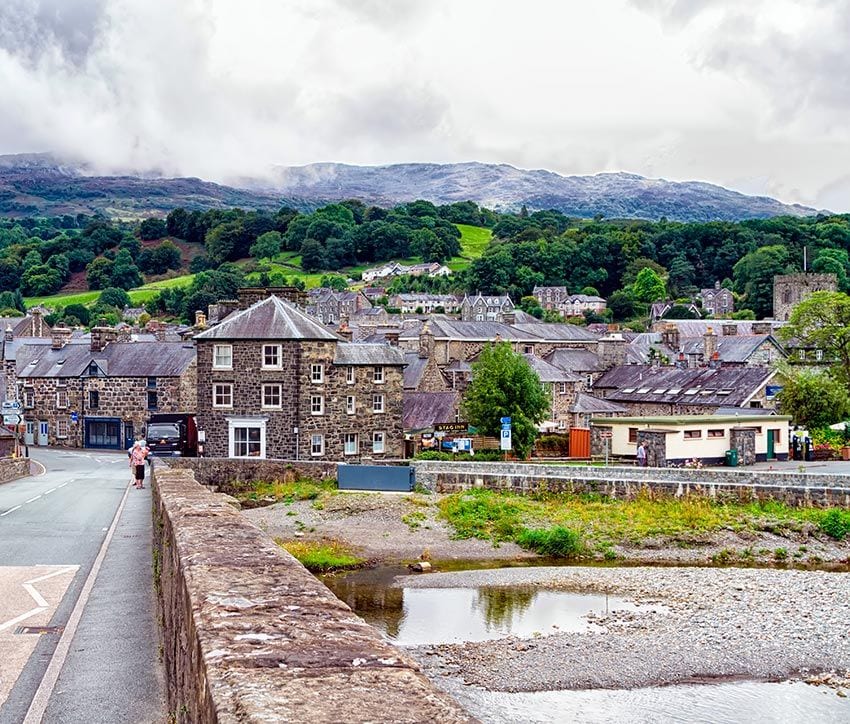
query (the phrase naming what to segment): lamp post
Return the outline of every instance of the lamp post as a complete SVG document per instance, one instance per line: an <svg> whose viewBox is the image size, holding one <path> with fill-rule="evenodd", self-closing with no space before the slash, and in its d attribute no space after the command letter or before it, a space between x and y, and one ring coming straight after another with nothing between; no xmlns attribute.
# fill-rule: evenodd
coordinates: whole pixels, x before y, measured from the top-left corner
<svg viewBox="0 0 850 724"><path fill-rule="evenodd" d="M295 426L297 427L292 428L295 435L295 444L296 442L295 451L295 460L298 461L299 459L299 427Z"/></svg>

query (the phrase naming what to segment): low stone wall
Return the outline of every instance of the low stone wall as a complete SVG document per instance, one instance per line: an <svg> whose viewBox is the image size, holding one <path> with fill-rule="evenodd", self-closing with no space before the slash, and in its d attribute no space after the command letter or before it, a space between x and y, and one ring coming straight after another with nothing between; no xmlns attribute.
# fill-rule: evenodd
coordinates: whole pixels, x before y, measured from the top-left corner
<svg viewBox="0 0 850 724"><path fill-rule="evenodd" d="M452 492L477 487L510 491L525 494L544 488L552 492L597 493L619 498L631 498L641 493L677 496L698 495L726 501L745 502L757 500L775 500L795 505L850 508L850 475L811 475L800 473L753 470L709 470L703 469L572 466L543 465L522 463L460 463L437 461L411 461L416 473L416 483L439 492Z"/></svg>
<svg viewBox="0 0 850 724"><path fill-rule="evenodd" d="M154 495L154 574L164 642L163 659L166 673L169 708L180 722L340 721L447 722L473 721L452 699L429 683L413 660L387 642L264 533L216 495L196 482L192 470L172 468L155 460L152 475Z"/></svg>
<svg viewBox="0 0 850 724"><path fill-rule="evenodd" d="M0 484L6 483L29 475L30 471L30 460L27 458L0 458Z"/></svg>
<svg viewBox="0 0 850 724"><path fill-rule="evenodd" d="M212 486L220 491L232 494L240 490L240 483L264 480L270 481L277 480L285 481L297 478L328 479L337 479L337 463L320 461L297 461L265 459L195 458L164 458L163 462L173 469L187 469L194 472L196 481L203 485Z"/></svg>

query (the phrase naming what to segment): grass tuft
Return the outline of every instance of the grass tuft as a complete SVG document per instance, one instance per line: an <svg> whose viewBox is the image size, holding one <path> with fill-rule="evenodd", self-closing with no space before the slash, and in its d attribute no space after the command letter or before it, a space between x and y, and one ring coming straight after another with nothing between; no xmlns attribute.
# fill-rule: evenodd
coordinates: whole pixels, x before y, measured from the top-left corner
<svg viewBox="0 0 850 724"><path fill-rule="evenodd" d="M316 573L324 573L333 571L361 567L366 561L359 557L348 547L337 541L284 541L280 539L275 539L276 543L285 549L304 565L310 571Z"/></svg>
<svg viewBox="0 0 850 724"><path fill-rule="evenodd" d="M574 531L562 526L557 526L547 529L526 529L520 532L515 541L521 546L545 556L560 558L574 558L580 556L584 551L579 534Z"/></svg>

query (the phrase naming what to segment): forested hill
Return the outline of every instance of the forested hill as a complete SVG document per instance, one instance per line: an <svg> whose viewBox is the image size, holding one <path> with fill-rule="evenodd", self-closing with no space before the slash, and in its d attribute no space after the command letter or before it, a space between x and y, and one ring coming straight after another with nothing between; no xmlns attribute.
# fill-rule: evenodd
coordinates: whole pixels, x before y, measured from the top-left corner
<svg viewBox="0 0 850 724"><path fill-rule="evenodd" d="M286 197L277 192L248 191L191 178L147 178L132 176L87 176L76 166L58 162L48 154L0 155L0 215L18 217L104 214L109 217L131 219L159 213L163 216L176 207L204 210L237 207L272 211L284 206L307 210L311 204Z"/></svg>
<svg viewBox="0 0 850 724"><path fill-rule="evenodd" d="M360 166L327 163L296 167L279 167L274 183L256 188L273 189L281 194L316 200L338 200L356 198L367 203L386 206L422 199L439 205L469 200L492 210L518 212L524 205L530 210L557 210L568 216L583 218L602 216L607 218L691 221L735 220L781 216L806 216L816 213L815 209L797 205L788 205L768 197L748 196L719 186L701 182L673 182L626 173L604 173L588 176L563 176L546 170L522 170L511 166L476 163L446 164L404 164L384 166Z"/></svg>
<svg viewBox="0 0 850 724"><path fill-rule="evenodd" d="M73 164L60 163L47 153L0 157L0 216L54 216L98 213L117 218L134 218L156 213L164 214L177 207L202 210L232 208L275 210L285 206L306 212L330 202L352 199L386 207L423 198L438 205L470 200L490 209L518 212L525 205L530 211L553 209L576 218L598 217L688 221L736 220L780 216L807 216L816 210L798 205L786 205L772 198L748 196L719 186L700 182L672 182L623 173L607 173L590 176L563 176L544 170L521 170L510 166L475 163L453 164L405 164L375 167L328 164L275 168L272 180L242 179L235 188L191 178L163 178L89 175Z"/></svg>

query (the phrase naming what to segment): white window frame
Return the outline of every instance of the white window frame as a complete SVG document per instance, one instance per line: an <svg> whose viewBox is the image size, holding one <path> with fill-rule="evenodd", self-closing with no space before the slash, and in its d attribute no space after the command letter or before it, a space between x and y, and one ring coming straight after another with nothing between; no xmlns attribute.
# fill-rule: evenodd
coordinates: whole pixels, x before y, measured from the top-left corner
<svg viewBox="0 0 850 724"><path fill-rule="evenodd" d="M232 418L227 418L228 426L228 455L231 458L244 459L266 459L266 425L268 418L248 417L234 417ZM235 430L238 428L259 428L260 432L260 446L259 455L249 455L239 456L235 455L236 449Z"/></svg>
<svg viewBox="0 0 850 724"><path fill-rule="evenodd" d="M562 395L567 394L567 383L565 382L559 382L558 385L558 392Z"/></svg>
<svg viewBox="0 0 850 724"><path fill-rule="evenodd" d="M264 383L261 388L261 409L282 409L282 385L278 383ZM278 401L277 404L269 404L267 401L267 390L271 390L276 388Z"/></svg>
<svg viewBox="0 0 850 724"><path fill-rule="evenodd" d="M355 384L355 369L353 365L348 365L346 371L346 384Z"/></svg>
<svg viewBox="0 0 850 724"><path fill-rule="evenodd" d="M324 435L320 433L315 433L311 435L310 444L310 454L315 457L324 455ZM317 451L316 443L318 439L319 446Z"/></svg>
<svg viewBox="0 0 850 724"><path fill-rule="evenodd" d="M385 412L385 402L383 394L374 394L373 397L373 405L372 409L373 413L377 414Z"/></svg>
<svg viewBox="0 0 850 724"><path fill-rule="evenodd" d="M212 407L218 409L233 409L233 383L214 383L212 386ZM226 387L229 391L229 396L230 400L229 404L217 404L217 388L222 388L222 392Z"/></svg>
<svg viewBox="0 0 850 724"><path fill-rule="evenodd" d="M374 431L372 437L373 438L372 445L372 450L373 454L385 453L386 449L386 433L382 431Z"/></svg>
<svg viewBox="0 0 850 724"><path fill-rule="evenodd" d="M57 439L67 439L69 436L69 418L58 418L56 421L56 435Z"/></svg>
<svg viewBox="0 0 850 724"><path fill-rule="evenodd" d="M346 397L346 414L352 415L356 413L356 399L354 395L350 395Z"/></svg>
<svg viewBox="0 0 850 724"><path fill-rule="evenodd" d="M815 357L816 361L820 361L819 362L823 360L823 350L821 349L816 349L815 352Z"/></svg>
<svg viewBox="0 0 850 724"><path fill-rule="evenodd" d="M59 409L67 409L69 406L69 395L67 389L61 389L56 391L56 407Z"/></svg>
<svg viewBox="0 0 850 724"><path fill-rule="evenodd" d="M359 437L357 433L344 433L344 455L349 456L358 454L359 446ZM353 448L349 447L353 444Z"/></svg>
<svg viewBox="0 0 850 724"><path fill-rule="evenodd" d="M233 347L229 344L213 344L212 368L218 370L229 370L233 369ZM221 361L222 358L226 358L227 361ZM223 354L226 350L227 354Z"/></svg>
<svg viewBox="0 0 850 724"><path fill-rule="evenodd" d="M312 363L310 370L310 382L313 384L322 384L324 381L324 365Z"/></svg>
<svg viewBox="0 0 850 724"><path fill-rule="evenodd" d="M373 369L373 384L384 384L385 380L385 374L383 366L375 366Z"/></svg>
<svg viewBox="0 0 850 724"><path fill-rule="evenodd" d="M33 388L28 388L23 390L23 405L25 409L31 409L35 407L35 392Z"/></svg>
<svg viewBox="0 0 850 724"><path fill-rule="evenodd" d="M310 402L310 409L311 415L319 416L324 414L324 396L320 395L311 395ZM318 406L315 404L318 400Z"/></svg>
<svg viewBox="0 0 850 724"><path fill-rule="evenodd" d="M262 349L262 354L261 365L262 369L282 369L282 345L278 344L263 344ZM277 361L273 363L268 363L267 358L267 354L271 352Z"/></svg>

